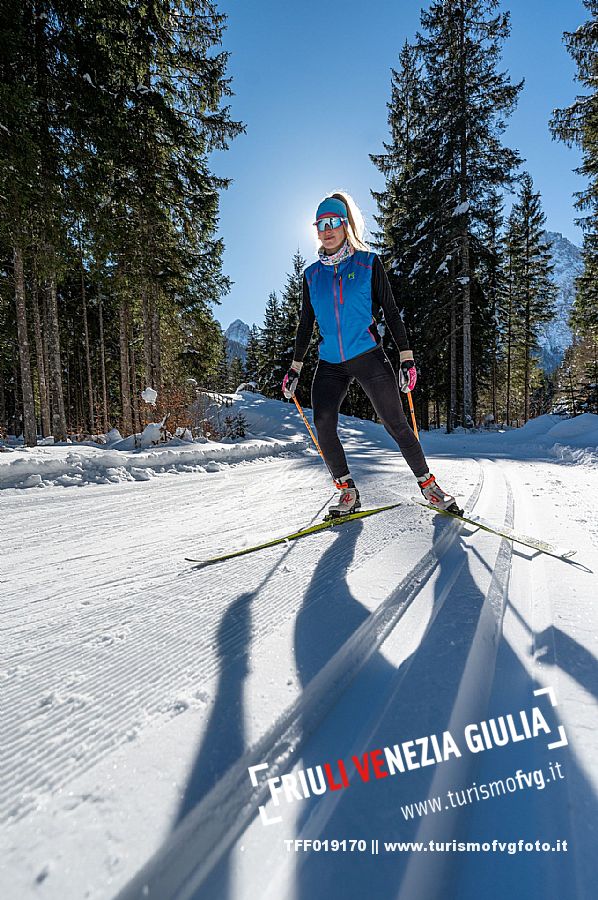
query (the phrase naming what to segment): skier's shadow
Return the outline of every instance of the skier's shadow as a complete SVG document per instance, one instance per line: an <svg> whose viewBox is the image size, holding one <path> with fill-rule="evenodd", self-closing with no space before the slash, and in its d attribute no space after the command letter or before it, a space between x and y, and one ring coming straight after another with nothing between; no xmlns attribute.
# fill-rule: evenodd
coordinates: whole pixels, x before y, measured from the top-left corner
<svg viewBox="0 0 598 900"><path fill-rule="evenodd" d="M246 749L246 738L244 726L243 687L247 672L251 633L251 604L263 585L263 581L254 592L242 595L225 612L218 630L218 654L221 666L215 700L201 745L188 780L176 820L175 826L201 801ZM316 613L324 640L302 648L301 655L310 658L307 677L311 679L369 614L360 604L349 604L350 595L344 577L355 553L355 545L364 524L357 522L345 524L334 533L334 540L318 564L303 602L302 613L309 616L310 607L323 596L332 602L321 605ZM231 898L231 850L227 850L194 896L195 900L216 897L220 900ZM340 584L345 586L346 593L336 591ZM342 625L335 621L335 613L340 616ZM308 638L307 630L300 631Z"/></svg>
<svg viewBox="0 0 598 900"><path fill-rule="evenodd" d="M363 522L356 521L344 524L331 545L321 556L305 593L295 624L295 658L297 670L303 689L312 680L365 620L369 615L369 611L353 597L346 580L347 571L354 558L357 541L364 527Z"/></svg>
<svg viewBox="0 0 598 900"><path fill-rule="evenodd" d="M595 656L578 642L569 636L556 626L551 626L535 636L535 644L536 656L543 664L560 668L576 681L587 692L598 698L598 662Z"/></svg>
<svg viewBox="0 0 598 900"><path fill-rule="evenodd" d="M242 755L246 746L243 710L243 685L248 672L248 657L250 646L251 622L251 604L255 597L254 592L240 595L227 609L221 620L217 634L217 657L220 669L214 702L205 731L205 735L186 784L185 791L174 823L175 827L200 801L214 786L231 765Z"/></svg>

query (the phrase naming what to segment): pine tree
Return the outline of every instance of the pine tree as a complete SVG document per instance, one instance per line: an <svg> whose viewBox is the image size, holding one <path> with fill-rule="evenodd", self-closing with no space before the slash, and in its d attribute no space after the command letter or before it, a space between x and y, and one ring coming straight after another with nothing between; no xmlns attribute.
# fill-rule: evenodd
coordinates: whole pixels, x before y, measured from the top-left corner
<svg viewBox="0 0 598 900"><path fill-rule="evenodd" d="M239 356L235 356L231 362L229 368L228 377L229 389L231 392L236 390L238 386L242 384L245 380L245 373L243 363Z"/></svg>
<svg viewBox="0 0 598 900"><path fill-rule="evenodd" d="M583 256L584 260L584 271L578 280L574 311L574 326L579 333L598 332L598 89L598 0L582 0L592 17L574 32L565 32L564 39L567 48L577 65L577 78L586 90L569 107L555 110L550 125L554 137L564 142L569 146L577 145L581 148L583 163L576 171L588 179L588 186L577 194L576 208L586 214L577 220L584 232Z"/></svg>
<svg viewBox="0 0 598 900"><path fill-rule="evenodd" d="M296 335L300 317L303 294L303 273L307 264L298 249L292 258L292 270L287 276L287 281L283 290L280 304L281 326L280 337L282 378L292 361ZM309 407L311 403L311 385L318 360L318 335L317 324L314 324L314 332L304 359L298 389L298 397L304 406Z"/></svg>
<svg viewBox="0 0 598 900"><path fill-rule="evenodd" d="M392 141L384 144L385 153L370 156L373 162L386 177L386 191L372 192L381 213L375 217L380 228L375 244L381 255L397 302L403 313L418 367L418 391L416 397L420 421L427 428L429 403L444 395L443 350L428 340L430 332L449 332L449 321L443 306L446 301L448 261L438 240L442 219L442 179L438 179L430 151L429 136L426 132L426 110L421 69L421 58L417 48L406 42L399 56L400 69L392 70L391 93L388 122ZM396 370L399 363L398 349L394 347L390 334L385 332L384 345Z"/></svg>
<svg viewBox="0 0 598 900"><path fill-rule="evenodd" d="M287 276L286 284L282 292L280 307L281 324L280 329L280 345L283 358L282 364L288 368L292 360L295 338L299 322L302 300L303 273L306 266L306 261L298 249L292 258L292 270Z"/></svg>
<svg viewBox="0 0 598 900"><path fill-rule="evenodd" d="M480 259L478 280L485 302L479 306L487 311L488 340L487 345L489 352L485 361L478 361L476 368L480 370L487 370L489 383L487 389L492 418L495 423L499 420L499 400L500 388L504 375L504 333L503 329L504 315L503 302L505 294L505 264L501 231L503 224L503 206L502 199L498 192L489 198L486 220L480 239Z"/></svg>
<svg viewBox="0 0 598 900"><path fill-rule="evenodd" d="M223 392L228 392L230 384L230 368L227 351L227 341L225 336L221 333L220 346L220 352L218 356L217 363L212 381L216 390Z"/></svg>
<svg viewBox="0 0 598 900"><path fill-rule="evenodd" d="M283 357L281 339L283 327L283 322L280 305L276 292L272 291L269 295L264 317L264 324L260 332L259 353L259 382L261 391L264 395L278 399L280 398L280 387L289 362Z"/></svg>
<svg viewBox="0 0 598 900"><path fill-rule="evenodd" d="M532 178L528 173L524 173L517 203L513 207L509 223L509 240L512 287L515 303L521 359L523 387L523 421L527 421L530 416L530 395L533 377L540 369L536 358L538 326L547 323L553 318L556 289L550 277L553 268L549 247L545 240L544 228L545 216L542 210L539 192L534 192Z"/></svg>
<svg viewBox="0 0 598 900"><path fill-rule="evenodd" d="M505 128L505 121L514 108L522 84L512 84L507 75L497 69L501 46L510 34L509 13L497 13L498 0L436 0L421 17L424 33L418 35L418 47L425 68L424 89L427 140L441 193L444 223L439 239L445 251L444 262L452 273L457 294L451 301L459 300L459 309L451 308L451 335L457 326L461 332L460 367L462 375L460 420L466 425L472 424L475 409L476 373L473 362L484 358L484 346L473 347L477 332L474 321L485 320L485 313L478 308L486 299L476 284L480 228L486 220L495 190L513 183L513 171L520 161L518 153L501 145L500 138ZM451 346L451 368L457 366L457 346ZM451 371L452 393L454 402L456 373Z"/></svg>
<svg viewBox="0 0 598 900"><path fill-rule="evenodd" d="M14 299L19 312L21 343L30 330L35 336L35 401L46 433L50 401L54 436L64 440L68 422L92 430L98 407L105 428L111 407L118 404L128 425L135 416L136 384L143 368L145 382L156 386L186 376L185 366L207 373L219 353L219 335L210 309L231 284L222 273L222 241L216 238L219 193L229 182L214 175L208 164L212 150L223 150L244 127L231 119L225 100L232 93L226 73L228 54L221 48L225 20L211 0L152 0L142 5L116 0L83 4L70 0L8 0L0 24L0 193L7 202L0 224L0 255L24 277ZM28 378L22 374L17 383L3 373L13 370L13 352L8 348L1 369L8 392L25 391L25 408L32 407ZM204 356L200 364L190 350L195 345ZM13 339L18 347L16 315Z"/></svg>
<svg viewBox="0 0 598 900"><path fill-rule="evenodd" d="M256 383L260 387L258 382L260 343L259 336L260 332L257 326L253 325L250 330L249 338L247 347L246 356L245 369L248 380Z"/></svg>

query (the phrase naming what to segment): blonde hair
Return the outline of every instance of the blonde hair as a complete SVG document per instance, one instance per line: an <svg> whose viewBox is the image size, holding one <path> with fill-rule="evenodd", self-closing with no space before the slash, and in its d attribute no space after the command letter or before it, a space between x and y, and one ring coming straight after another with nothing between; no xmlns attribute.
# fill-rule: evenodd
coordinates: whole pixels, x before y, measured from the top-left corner
<svg viewBox="0 0 598 900"><path fill-rule="evenodd" d="M349 244L356 250L362 250L369 251L368 245L364 242L363 238L365 227L363 216L359 208L351 196L345 191L336 191L326 196L341 200L345 205L348 212L348 223L345 227Z"/></svg>

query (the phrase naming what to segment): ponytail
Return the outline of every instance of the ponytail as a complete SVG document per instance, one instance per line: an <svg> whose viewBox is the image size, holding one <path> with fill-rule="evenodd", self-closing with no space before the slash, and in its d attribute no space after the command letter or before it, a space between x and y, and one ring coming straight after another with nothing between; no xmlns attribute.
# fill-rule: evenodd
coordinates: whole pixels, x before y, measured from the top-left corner
<svg viewBox="0 0 598 900"><path fill-rule="evenodd" d="M363 240L365 225L362 213L353 199L347 192L341 191L337 191L328 196L342 201L347 207L349 223L346 227L348 241L355 250L362 250L369 251L369 248Z"/></svg>

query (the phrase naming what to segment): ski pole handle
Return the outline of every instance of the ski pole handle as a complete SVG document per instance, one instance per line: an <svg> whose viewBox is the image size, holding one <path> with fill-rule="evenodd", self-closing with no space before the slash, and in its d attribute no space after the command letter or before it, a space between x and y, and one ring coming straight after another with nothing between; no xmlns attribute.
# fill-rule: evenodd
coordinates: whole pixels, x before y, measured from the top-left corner
<svg viewBox="0 0 598 900"><path fill-rule="evenodd" d="M413 427L413 430L416 437L419 441L419 437L414 408L411 391L408 391L407 393Z"/></svg>

